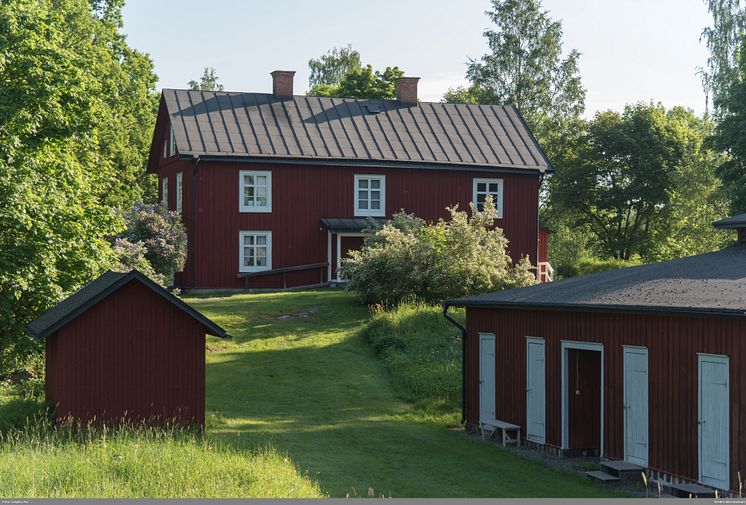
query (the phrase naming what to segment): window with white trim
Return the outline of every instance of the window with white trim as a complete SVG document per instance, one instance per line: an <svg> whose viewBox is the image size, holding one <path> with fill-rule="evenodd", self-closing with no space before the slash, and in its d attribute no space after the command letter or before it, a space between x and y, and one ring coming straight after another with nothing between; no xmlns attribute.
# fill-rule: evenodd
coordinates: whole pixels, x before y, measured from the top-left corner
<svg viewBox="0 0 746 505"><path fill-rule="evenodd" d="M176 149L174 135L173 128L169 126L169 139L168 143L169 147L169 156L174 156L176 153Z"/></svg>
<svg viewBox="0 0 746 505"><path fill-rule="evenodd" d="M355 189L354 199L355 207L355 216L385 216L385 175L355 175L354 179Z"/></svg>
<svg viewBox="0 0 746 505"><path fill-rule="evenodd" d="M241 212L263 212L267 213L271 212L272 196L271 171L251 171L243 170L239 172L239 207Z"/></svg>
<svg viewBox="0 0 746 505"><path fill-rule="evenodd" d="M168 154L168 143L167 139L164 139L163 144L163 152L162 156L164 159L167 158Z"/></svg>
<svg viewBox="0 0 746 505"><path fill-rule="evenodd" d="M251 272L267 270L271 270L272 266L272 233L265 231L241 231L239 234L239 272Z"/></svg>
<svg viewBox="0 0 746 505"><path fill-rule="evenodd" d="M181 172L176 174L176 182L175 186L176 196L176 212L181 213L183 208L183 185L182 181L183 177Z"/></svg>
<svg viewBox="0 0 746 505"><path fill-rule="evenodd" d="M503 218L503 179L491 179L475 178L473 181L473 201L476 205L476 209L479 213L483 211L483 206L487 196L492 196L493 203L497 210L495 217L499 219Z"/></svg>
<svg viewBox="0 0 746 505"><path fill-rule="evenodd" d="M169 178L165 177L162 179L161 186L161 200L162 204L166 206L168 208L169 205L168 200L168 179Z"/></svg>

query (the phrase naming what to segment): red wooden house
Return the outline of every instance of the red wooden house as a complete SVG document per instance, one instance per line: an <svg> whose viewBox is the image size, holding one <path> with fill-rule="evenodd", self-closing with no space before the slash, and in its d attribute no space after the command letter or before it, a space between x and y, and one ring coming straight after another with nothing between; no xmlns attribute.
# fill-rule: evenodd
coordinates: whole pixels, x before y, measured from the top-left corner
<svg viewBox="0 0 746 505"><path fill-rule="evenodd" d="M445 208L456 203L463 208L492 194L498 206L498 223L509 239L513 259L526 255L534 264L547 261L539 254L538 197L540 178L552 168L519 114L514 107L465 105L418 102L416 78L401 78L397 85L398 100L336 99L293 95L293 72L273 71L273 93L248 93L163 90L147 170L158 175L161 200L171 209L181 213L188 232L188 257L184 271L176 275L175 285L186 288L275 288L335 282L339 262L349 249L360 247L367 218L384 220L402 209L431 221L447 215Z"/></svg>
<svg viewBox="0 0 746 505"><path fill-rule="evenodd" d="M41 315L27 326L27 331L36 338L45 341L46 399L55 409L58 421L72 420L84 424L91 422L110 424L125 422L160 424L174 422L186 425L204 425L205 396L205 334L228 337L223 329L137 271L122 273L109 271Z"/></svg>
<svg viewBox="0 0 746 505"><path fill-rule="evenodd" d="M464 335L464 417L468 426L505 426L520 429L523 441L562 455L596 454L602 456L604 472L593 473L601 479L613 478L628 470L637 479L646 468L653 477L661 477L674 491L684 495L708 493L700 484L723 490L739 490L739 473L746 476L746 375L740 371L746 357L746 215L716 223L718 227L739 229L740 243L719 252L607 272L528 287L445 301L444 314L449 306L466 307Z"/></svg>

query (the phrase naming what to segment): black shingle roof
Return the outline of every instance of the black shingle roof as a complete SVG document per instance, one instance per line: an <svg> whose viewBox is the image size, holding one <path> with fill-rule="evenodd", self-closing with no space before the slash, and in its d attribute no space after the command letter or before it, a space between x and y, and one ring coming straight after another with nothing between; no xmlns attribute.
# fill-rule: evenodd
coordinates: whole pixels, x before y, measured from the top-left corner
<svg viewBox="0 0 746 505"><path fill-rule="evenodd" d="M140 282L151 289L181 310L201 323L210 334L224 338L229 338L224 329L207 318L190 306L136 270L125 273L108 271L86 285L55 306L49 309L27 325L26 329L35 339L42 340L52 334L104 298L129 282L134 281Z"/></svg>
<svg viewBox="0 0 746 505"><path fill-rule="evenodd" d="M731 229L746 228L746 213L730 217L714 222L713 225L715 228L726 229Z"/></svg>
<svg viewBox="0 0 746 505"><path fill-rule="evenodd" d="M301 160L323 162L414 165L480 167L540 171L553 170L543 152L515 108L511 106L453 104L421 102L415 105L404 104L398 101L297 96L285 99L262 93L218 92L164 89L163 95L179 155L239 159L282 160Z"/></svg>
<svg viewBox="0 0 746 505"><path fill-rule="evenodd" d="M746 316L746 244L739 244L721 251L657 263L621 269L526 287L444 301L448 306L484 306L589 310L614 310L671 313L716 314Z"/></svg>

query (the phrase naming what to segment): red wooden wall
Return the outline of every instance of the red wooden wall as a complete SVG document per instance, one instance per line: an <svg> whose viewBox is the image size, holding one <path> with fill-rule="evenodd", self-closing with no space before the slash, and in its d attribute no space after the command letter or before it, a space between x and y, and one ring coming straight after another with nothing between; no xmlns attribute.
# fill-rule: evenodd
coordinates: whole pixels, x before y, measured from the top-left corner
<svg viewBox="0 0 746 505"><path fill-rule="evenodd" d="M127 420L156 422L176 419L179 423L204 425L205 363L205 328L189 316L148 288L137 282L130 282L95 305L46 339L46 400L56 407L58 421L70 416L84 423L93 420L114 423L126 415Z"/></svg>
<svg viewBox="0 0 746 505"><path fill-rule="evenodd" d="M240 288L245 285L238 278L238 234L240 230L272 231L272 267L279 268L327 261L327 231L320 222L322 217L339 218L354 217L354 174L386 174L386 212L388 217L402 209L429 220L447 217L446 206L457 204L465 210L472 198L472 183L474 177L498 177L504 179L504 218L498 221L510 241L509 249L515 260L527 254L534 264L537 258L538 174L526 174L453 171L417 169L384 169L201 161L198 166L197 179L196 241L192 219L191 193L193 162L175 159L162 161L158 178L169 177L169 208L175 209L175 174L180 171L184 174L184 218L189 234L189 257L185 271L176 278L177 286L204 288ZM240 170L272 170L272 213L239 213L238 188ZM319 281L319 271L288 274L288 282L313 284ZM252 279L254 287L273 287L282 282L280 276ZM193 272L195 253L197 269Z"/></svg>
<svg viewBox="0 0 746 505"><path fill-rule="evenodd" d="M467 311L467 424L477 424L479 403L478 370L478 332L496 334L496 415L498 419L524 426L526 422L526 336L544 337L545 341L546 385L546 443L555 447L561 447L561 340L604 343L604 421L605 457L623 460L623 345L648 347L649 371L649 465L653 469L694 480L698 479L698 374L697 353L728 355L730 360L731 489L738 488L737 471L744 475L746 467L746 378L741 366L746 350L746 321L730 318L571 312L564 311L509 310L470 307Z"/></svg>

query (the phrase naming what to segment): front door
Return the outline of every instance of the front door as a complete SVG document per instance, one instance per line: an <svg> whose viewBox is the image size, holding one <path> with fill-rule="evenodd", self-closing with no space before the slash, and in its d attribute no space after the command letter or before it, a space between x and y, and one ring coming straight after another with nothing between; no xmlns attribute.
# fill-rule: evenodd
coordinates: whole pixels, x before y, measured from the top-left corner
<svg viewBox="0 0 746 505"><path fill-rule="evenodd" d="M545 443L545 344L543 338L527 337L527 343L526 362L527 370L526 403L527 407L526 414L526 439L539 443Z"/></svg>
<svg viewBox="0 0 746 505"><path fill-rule="evenodd" d="M480 423L492 424L495 420L495 335L480 333L480 370L479 377L480 411L479 415Z"/></svg>
<svg viewBox="0 0 746 505"><path fill-rule="evenodd" d="M648 353L646 348L632 347L624 347L624 405L625 461L647 468L648 462Z"/></svg>
<svg viewBox="0 0 746 505"><path fill-rule="evenodd" d="M699 472L700 482L721 489L729 489L729 362L727 356L717 356L701 354L698 356L699 380Z"/></svg>

